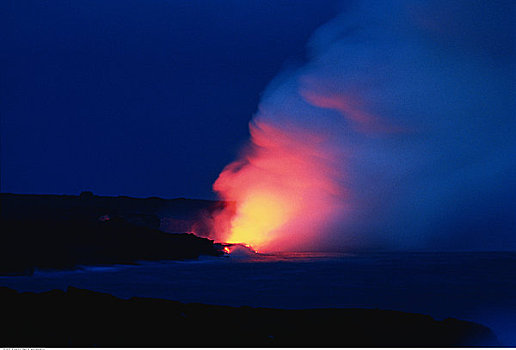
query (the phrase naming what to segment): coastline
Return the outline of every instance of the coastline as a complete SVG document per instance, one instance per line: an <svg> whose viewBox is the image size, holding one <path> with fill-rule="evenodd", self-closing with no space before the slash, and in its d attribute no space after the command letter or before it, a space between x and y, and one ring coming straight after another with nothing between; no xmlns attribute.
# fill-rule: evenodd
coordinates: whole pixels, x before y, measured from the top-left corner
<svg viewBox="0 0 516 350"><path fill-rule="evenodd" d="M438 322L428 315L376 309L319 309L291 310L264 308L219 306L194 303L187 304L163 299L134 297L127 299L118 298L108 294L70 287L66 291L54 290L39 293L27 292L21 293L6 287L0 287L0 302L4 318L10 320L2 329L0 338L4 346L89 347L95 346L108 347L160 346L169 347L183 346L210 347L225 346L304 347L308 346L327 347L400 347L409 346L414 347L495 346L499 344L491 329L479 324L450 318Z"/></svg>

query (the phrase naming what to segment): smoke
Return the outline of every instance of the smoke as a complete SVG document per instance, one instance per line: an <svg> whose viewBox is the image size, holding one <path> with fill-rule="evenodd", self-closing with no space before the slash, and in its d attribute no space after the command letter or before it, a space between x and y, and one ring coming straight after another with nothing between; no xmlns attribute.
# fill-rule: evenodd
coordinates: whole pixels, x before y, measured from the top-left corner
<svg viewBox="0 0 516 350"><path fill-rule="evenodd" d="M308 44L309 63L284 72L271 83L264 94L257 113L250 123L251 140L239 159L225 168L213 186L223 200L236 201L236 207L215 217L214 229L217 240L249 244L259 250L439 249L516 249L516 239L515 92L515 59L514 4L510 1L400 1L395 2L363 1L351 5L336 18L317 30Z"/></svg>

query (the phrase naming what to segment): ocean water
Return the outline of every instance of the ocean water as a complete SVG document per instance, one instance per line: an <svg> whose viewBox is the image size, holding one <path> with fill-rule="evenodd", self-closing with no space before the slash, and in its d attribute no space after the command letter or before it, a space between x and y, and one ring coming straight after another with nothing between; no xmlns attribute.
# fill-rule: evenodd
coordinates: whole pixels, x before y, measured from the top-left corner
<svg viewBox="0 0 516 350"><path fill-rule="evenodd" d="M286 253L271 255L244 255L216 258L208 257L192 261L179 261L145 262L129 266L123 265L81 268L69 271L38 271L32 276L0 277L0 285L10 287L20 291L43 291L51 289L65 289L70 286L104 292L125 298L135 296L164 298L173 300L235 306L247 305L260 307L297 308L358 307L388 309L427 314L439 319L451 317L478 322L488 326L495 332L502 344L516 346L516 253L509 252L439 253L389 253L336 254L332 253Z"/></svg>

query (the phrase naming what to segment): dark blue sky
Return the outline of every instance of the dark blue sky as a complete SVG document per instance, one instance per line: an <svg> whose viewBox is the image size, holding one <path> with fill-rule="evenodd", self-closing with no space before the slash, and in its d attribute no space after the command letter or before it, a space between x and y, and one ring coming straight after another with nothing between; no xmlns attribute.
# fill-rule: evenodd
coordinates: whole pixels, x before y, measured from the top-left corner
<svg viewBox="0 0 516 350"><path fill-rule="evenodd" d="M1 148L1 191L20 193L78 193L86 189L104 195L113 195L214 198L211 185L225 165L232 161L248 137L248 123L268 82L288 64L296 64L303 60L305 44L314 30L338 13L337 1L287 0L216 0L64 1L33 1L13 0L0 2L0 29L4 35L0 38Z"/></svg>

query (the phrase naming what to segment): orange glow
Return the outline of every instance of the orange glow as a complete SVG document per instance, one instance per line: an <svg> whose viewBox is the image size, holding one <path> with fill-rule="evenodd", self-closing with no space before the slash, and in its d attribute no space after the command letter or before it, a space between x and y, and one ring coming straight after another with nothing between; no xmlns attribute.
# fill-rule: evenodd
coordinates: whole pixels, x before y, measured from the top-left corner
<svg viewBox="0 0 516 350"><path fill-rule="evenodd" d="M226 254L230 254L231 251L230 251L229 247L224 247L224 249L223 249Z"/></svg>
<svg viewBox="0 0 516 350"><path fill-rule="evenodd" d="M255 251L301 250L309 247L313 248L313 242L317 234L344 209L340 200L343 196L342 188L335 179L340 175L332 164L331 152L324 147L324 139L316 135L291 127L286 129L255 121L250 125L251 143L242 158L227 166L222 172L214 184L214 189L225 200L236 202L236 206L220 212L214 219L214 228L216 239L223 242L245 245Z"/></svg>
<svg viewBox="0 0 516 350"><path fill-rule="evenodd" d="M281 199L270 194L257 192L249 195L247 199L242 202L236 215L233 219L231 232L227 239L227 243L244 243L252 247L259 247L271 240L274 230L281 226L287 220L286 205L282 203Z"/></svg>

